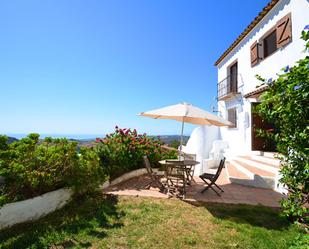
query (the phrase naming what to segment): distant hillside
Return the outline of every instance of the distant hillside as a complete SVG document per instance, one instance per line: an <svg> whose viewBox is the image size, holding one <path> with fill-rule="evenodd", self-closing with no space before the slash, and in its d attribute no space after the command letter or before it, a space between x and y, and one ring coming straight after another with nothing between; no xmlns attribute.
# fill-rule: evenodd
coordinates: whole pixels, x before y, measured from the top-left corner
<svg viewBox="0 0 309 249"><path fill-rule="evenodd" d="M180 142L180 135L161 135L157 136L150 136L153 137L159 137L162 142L167 145L170 145L176 141ZM95 139L73 139L73 138L68 140L78 142L78 147L80 147L84 146L89 147L93 146ZM14 137L8 137L8 142L9 144L14 142L17 141L18 141L18 139ZM189 139L189 136L184 136L183 139L184 146L186 144Z"/></svg>
<svg viewBox="0 0 309 249"><path fill-rule="evenodd" d="M95 139L69 139L69 141L77 142L78 143L78 147L92 147L95 141Z"/></svg>
<svg viewBox="0 0 309 249"><path fill-rule="evenodd" d="M14 137L8 137L8 142L9 144L14 142L19 140Z"/></svg>
<svg viewBox="0 0 309 249"><path fill-rule="evenodd" d="M180 142L181 136L179 135L161 135L157 136L159 137L161 141L164 141L162 142L168 145L171 145L172 143L172 142L176 141ZM185 145L189 139L191 137L187 136L183 136L183 144Z"/></svg>

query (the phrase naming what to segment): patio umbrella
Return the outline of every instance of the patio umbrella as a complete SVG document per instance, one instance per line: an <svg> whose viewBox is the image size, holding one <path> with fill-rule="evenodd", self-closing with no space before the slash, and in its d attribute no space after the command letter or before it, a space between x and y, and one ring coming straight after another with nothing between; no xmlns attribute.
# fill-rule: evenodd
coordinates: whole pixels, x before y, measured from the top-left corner
<svg viewBox="0 0 309 249"><path fill-rule="evenodd" d="M150 117L156 119L167 119L176 120L182 122L181 135L180 149L180 153L181 153L183 142L183 137L184 123L188 123L200 125L228 126L234 125L232 123L218 116L187 103L182 103L173 105L145 112L138 114L141 116Z"/></svg>

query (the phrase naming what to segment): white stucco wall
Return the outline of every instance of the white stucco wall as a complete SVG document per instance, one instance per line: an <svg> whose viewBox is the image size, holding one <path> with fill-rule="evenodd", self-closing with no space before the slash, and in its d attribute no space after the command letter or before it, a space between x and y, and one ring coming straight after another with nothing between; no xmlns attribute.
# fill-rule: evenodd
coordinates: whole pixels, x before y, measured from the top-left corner
<svg viewBox="0 0 309 249"><path fill-rule="evenodd" d="M243 95L255 89L260 83L255 76L259 75L267 79L275 79L282 68L288 65L293 65L296 61L305 56L303 52L304 48L304 41L300 39L301 32L309 22L309 0L281 0L263 19L229 54L224 60L219 63L218 68L218 83L227 77L227 69L236 59L238 62L238 83L239 91ZM240 96L230 101L218 101L218 108L222 117L227 118L227 109L233 107L237 108L238 123L237 128L221 128L222 139L228 141L230 150L234 154L244 154L251 150L251 102L256 102L258 99L246 99ZM255 66L251 68L250 53L250 47L255 41L260 39L265 33L275 25L277 21L289 13L291 13L292 25L292 42L263 60Z"/></svg>
<svg viewBox="0 0 309 249"><path fill-rule="evenodd" d="M22 201L7 204L0 208L0 229L24 222L31 221L38 219L62 207L70 200L73 193L70 189L63 188L65 189L60 189L55 191L49 192L40 196Z"/></svg>
<svg viewBox="0 0 309 249"><path fill-rule="evenodd" d="M183 146L183 150L185 153L196 154L196 160L201 163L195 166L195 168L194 175L199 176L202 172L202 165L203 159L204 159L209 157L209 153L212 148L213 141L217 140L221 138L219 128L215 126L208 126L204 125L206 126L200 126L194 129L186 145L187 146Z"/></svg>

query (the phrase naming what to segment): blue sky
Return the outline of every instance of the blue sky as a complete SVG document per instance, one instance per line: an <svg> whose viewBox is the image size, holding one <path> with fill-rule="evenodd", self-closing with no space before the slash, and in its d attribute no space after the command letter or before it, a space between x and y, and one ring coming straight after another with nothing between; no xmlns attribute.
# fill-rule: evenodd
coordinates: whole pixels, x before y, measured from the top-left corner
<svg viewBox="0 0 309 249"><path fill-rule="evenodd" d="M136 113L185 101L208 110L216 103L216 69L213 65L215 61L262 9L269 0L252 1L238 0L233 1L221 0L212 1L198 0L115 0L111 1L95 0L62 0L28 1L1 0L0 5L0 90L0 134L31 132L61 134L103 134L113 131L115 125L136 128L141 132L152 134L179 134L181 125L175 121L157 120L139 117ZM187 125L185 133L189 134L195 126Z"/></svg>

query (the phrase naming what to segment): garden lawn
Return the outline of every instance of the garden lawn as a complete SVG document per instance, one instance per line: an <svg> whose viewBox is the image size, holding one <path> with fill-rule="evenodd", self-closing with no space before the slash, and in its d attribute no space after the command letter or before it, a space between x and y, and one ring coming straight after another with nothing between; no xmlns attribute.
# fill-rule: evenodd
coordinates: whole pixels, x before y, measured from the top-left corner
<svg viewBox="0 0 309 249"><path fill-rule="evenodd" d="M128 197L106 196L100 193L80 198L73 201L64 208L34 223L22 224L0 232L0 248L114 248L243 248L268 248L308 248L304 243L309 242L307 235L296 226L288 224L285 219L280 217L276 210L260 206L221 204L212 204L194 205L175 199L157 199L137 197Z"/></svg>

